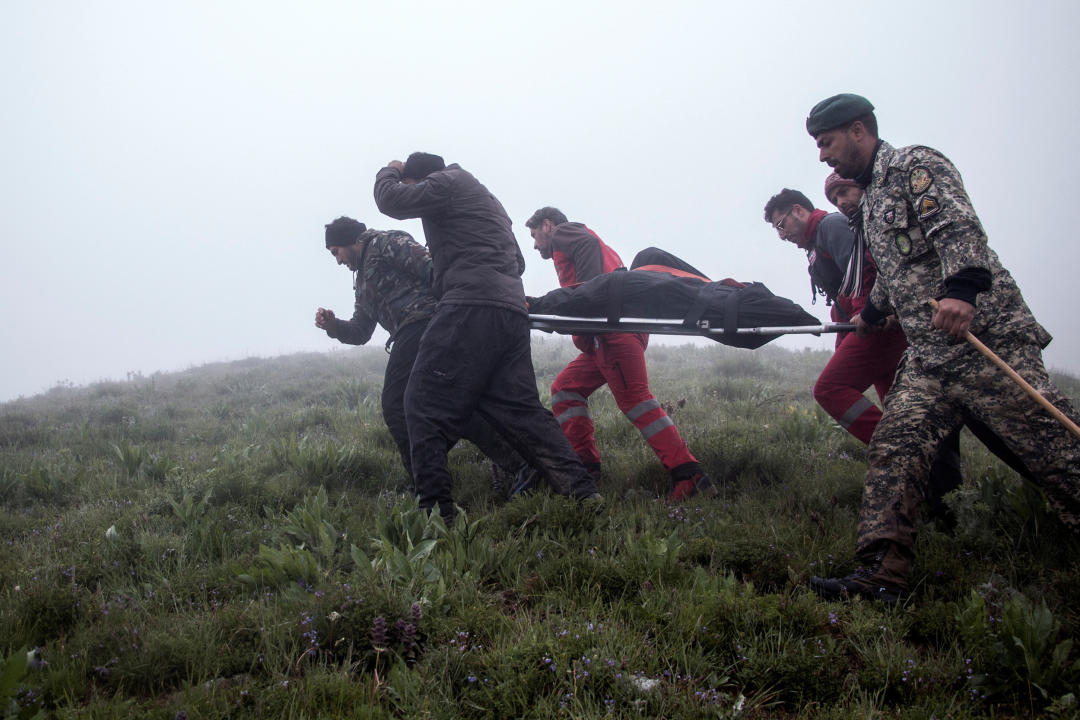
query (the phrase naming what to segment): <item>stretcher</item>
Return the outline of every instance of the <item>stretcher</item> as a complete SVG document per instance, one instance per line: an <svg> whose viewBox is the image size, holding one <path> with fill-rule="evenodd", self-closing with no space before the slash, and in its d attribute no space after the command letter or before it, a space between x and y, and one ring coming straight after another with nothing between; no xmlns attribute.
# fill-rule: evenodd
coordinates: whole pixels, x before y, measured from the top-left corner
<svg viewBox="0 0 1080 720"><path fill-rule="evenodd" d="M595 334L624 332L672 335L705 336L723 343L725 328L711 328L709 321L699 321L695 326L688 326L678 319L636 318L621 318L612 324L605 318L590 318L550 315L529 314L529 321L532 329L563 334ZM855 324L830 322L814 325L798 326L739 327L734 330L736 335L750 335L769 336L767 341L786 334L825 334L855 331Z"/></svg>
<svg viewBox="0 0 1080 720"><path fill-rule="evenodd" d="M726 345L755 349L784 334L818 334L851 331L855 326L844 323L822 323L794 302L773 294L762 283L725 280L714 282L686 263L660 250L651 248L636 257L631 270L605 273L586 282L554 290L542 296L528 298L530 327L543 331L572 334L590 334L618 332L703 336Z"/></svg>

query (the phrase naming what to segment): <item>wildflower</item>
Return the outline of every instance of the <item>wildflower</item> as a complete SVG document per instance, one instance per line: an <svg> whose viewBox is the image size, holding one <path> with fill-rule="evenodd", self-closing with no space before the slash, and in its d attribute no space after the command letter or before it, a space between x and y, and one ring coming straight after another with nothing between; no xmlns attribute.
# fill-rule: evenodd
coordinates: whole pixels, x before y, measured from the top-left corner
<svg viewBox="0 0 1080 720"><path fill-rule="evenodd" d="M389 641L386 620L381 614L374 619L370 635L373 648L378 652L385 651L389 645Z"/></svg>
<svg viewBox="0 0 1080 720"><path fill-rule="evenodd" d="M337 621L341 616L340 612L335 611L331 611L327 617L328 620L332 623Z"/></svg>
<svg viewBox="0 0 1080 720"><path fill-rule="evenodd" d="M105 537L110 541L118 539L119 534L115 526L116 525L112 525L105 531Z"/></svg>

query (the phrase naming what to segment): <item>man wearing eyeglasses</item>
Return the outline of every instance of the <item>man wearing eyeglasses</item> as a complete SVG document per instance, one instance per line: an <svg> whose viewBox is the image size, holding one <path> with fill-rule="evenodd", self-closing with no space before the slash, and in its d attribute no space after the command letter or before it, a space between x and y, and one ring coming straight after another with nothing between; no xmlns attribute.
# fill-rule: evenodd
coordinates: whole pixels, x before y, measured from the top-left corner
<svg viewBox="0 0 1080 720"><path fill-rule="evenodd" d="M866 245L859 206L864 191L854 182L833 172L826 180L824 190L826 197L844 211L849 228L846 235L837 222L838 214L815 209L803 193L786 189L769 201L773 204L767 216L781 237L795 243L807 252L812 281L832 305L833 321L853 322L865 305L877 278L877 268ZM899 325L891 317L879 333L838 333L835 352L813 387L814 399L843 427L865 444L869 443L883 412L863 394L873 386L883 404L908 342ZM958 428L944 439L931 466L928 502L932 515L950 524L956 520L941 498L961 484L960 432ZM993 431L975 418L965 418L965 424L988 449L1021 475L1031 479L1030 471ZM785 210L783 206L789 201L794 203ZM822 218L815 226L814 217Z"/></svg>
<svg viewBox="0 0 1080 720"><path fill-rule="evenodd" d="M876 276L876 270L866 251L852 252L859 244L846 216L817 209L803 192L785 188L765 204L765 220L771 224L781 238L796 245L806 253L814 301L821 293L831 307L831 319L837 322L850 322L860 312ZM906 346L904 334L894 323L889 329L873 336L857 336L853 333L841 333L837 335L835 352L816 383L813 391L815 399L840 425L867 445L881 415L881 410L862 393L872 385L882 401L891 385L897 364ZM959 480L958 466L954 486Z"/></svg>

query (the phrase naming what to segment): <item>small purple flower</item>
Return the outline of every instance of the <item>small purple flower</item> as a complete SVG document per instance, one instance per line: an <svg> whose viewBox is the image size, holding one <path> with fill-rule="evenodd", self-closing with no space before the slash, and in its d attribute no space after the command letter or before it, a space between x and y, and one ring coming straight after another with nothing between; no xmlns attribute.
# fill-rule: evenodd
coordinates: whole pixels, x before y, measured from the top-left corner
<svg viewBox="0 0 1080 720"><path fill-rule="evenodd" d="M381 614L374 619L370 635L371 640L373 647L377 652L386 650L389 644L389 639L386 619Z"/></svg>

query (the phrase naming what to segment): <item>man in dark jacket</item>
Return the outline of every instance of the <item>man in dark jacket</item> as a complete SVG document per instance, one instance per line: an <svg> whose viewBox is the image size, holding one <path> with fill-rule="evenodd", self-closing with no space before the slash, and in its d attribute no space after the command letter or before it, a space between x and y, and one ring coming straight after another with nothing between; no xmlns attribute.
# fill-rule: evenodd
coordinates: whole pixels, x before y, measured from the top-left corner
<svg viewBox="0 0 1080 720"><path fill-rule="evenodd" d="M689 450L673 422L649 389L644 353L650 336L643 333L606 333L597 335L574 336L573 341L581 352L557 377L551 386L551 400L555 416L578 455L595 478L600 475L601 459L595 440L593 423L589 412L588 396L607 383L619 408L641 433L673 479L668 500L679 501L698 493L716 495L716 487ZM565 287L587 281L603 273L626 269L618 254L582 223L568 222L566 215L554 207L545 207L536 211L525 223L542 258L553 260L561 286Z"/></svg>
<svg viewBox="0 0 1080 720"><path fill-rule="evenodd" d="M383 416L411 480L410 446L405 414L404 396L422 335L434 311L436 303L431 293L432 262L429 253L407 233L399 230L374 230L351 218L341 217L326 226L325 245L339 265L344 265L354 273L355 304L351 320L339 320L333 311L320 307L316 312L315 325L344 344L363 345L369 341L377 324L391 335L387 343L389 355L384 376L381 404ZM518 475L527 477L529 466L486 422L474 414L461 434L492 459L497 491Z"/></svg>
<svg viewBox="0 0 1080 720"><path fill-rule="evenodd" d="M540 404L532 361L527 309L521 278L525 262L511 230L511 221L499 201L473 176L456 164L446 166L440 156L414 152L405 164L395 160L376 174L374 198L380 211L395 219L421 218L433 265L433 293L438 303L421 343L405 397L413 469L422 508L438 507L444 518L451 519L455 513L445 454L457 439L466 420L476 411L491 424L542 474L555 491L578 499L599 498L596 485L561 432L553 416Z"/></svg>

